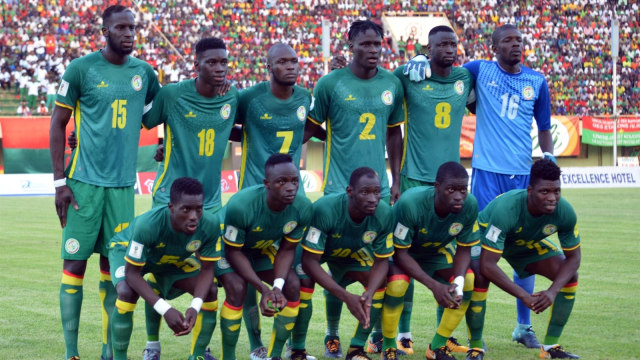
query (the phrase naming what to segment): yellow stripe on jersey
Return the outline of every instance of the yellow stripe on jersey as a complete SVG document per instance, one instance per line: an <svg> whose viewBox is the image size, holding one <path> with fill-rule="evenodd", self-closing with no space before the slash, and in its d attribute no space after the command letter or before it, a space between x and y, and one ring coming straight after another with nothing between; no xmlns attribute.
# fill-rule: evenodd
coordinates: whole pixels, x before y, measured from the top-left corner
<svg viewBox="0 0 640 360"><path fill-rule="evenodd" d="M401 245L394 242L394 247L397 248L406 249L411 247L411 245Z"/></svg>
<svg viewBox="0 0 640 360"><path fill-rule="evenodd" d="M288 241L293 243L297 243L301 241L302 238L295 239L287 236L284 236L284 238Z"/></svg>
<svg viewBox="0 0 640 360"><path fill-rule="evenodd" d="M163 171L161 175L158 179L156 183L153 190L152 195L155 196L157 190L162 182L163 179L166 174L170 160L172 147L172 138L170 125L166 124L165 139L164 144L165 142L165 152L164 167Z"/></svg>
<svg viewBox="0 0 640 360"><path fill-rule="evenodd" d="M304 245L301 245L303 249L309 252L316 254L320 254L320 255L324 254L324 251L322 250L318 250L310 248Z"/></svg>
<svg viewBox="0 0 640 360"><path fill-rule="evenodd" d="M575 250L580 247L580 243L578 244L573 247L565 248L563 246L562 250L565 251L571 251Z"/></svg>
<svg viewBox="0 0 640 360"><path fill-rule="evenodd" d="M125 256L124 259L129 263L135 266L144 266L145 264L145 262L137 262L132 260Z"/></svg>
<svg viewBox="0 0 640 360"><path fill-rule="evenodd" d="M390 257L394 255L395 251L392 252L388 254L378 254L374 252L374 256L378 258L386 258Z"/></svg>
<svg viewBox="0 0 640 360"><path fill-rule="evenodd" d="M241 165L240 174L240 178L238 184L238 190L242 190L243 182L245 175L246 168L247 150L247 146L248 138L244 127L243 125L242 150Z"/></svg>
<svg viewBox="0 0 640 360"><path fill-rule="evenodd" d="M322 124L311 117L309 116L306 118L313 123L319 126L323 125Z"/></svg>
<svg viewBox="0 0 640 360"><path fill-rule="evenodd" d="M202 261L216 261L220 260L221 257L220 256L214 257L207 257L200 255L199 258Z"/></svg>
<svg viewBox="0 0 640 360"><path fill-rule="evenodd" d="M331 141L331 136L332 134L330 120L328 117L327 121L326 130L326 140L325 142L326 146L325 167L323 177L323 183L321 189L324 193L324 191L327 181L330 161Z"/></svg>
<svg viewBox="0 0 640 360"><path fill-rule="evenodd" d="M403 151L401 160L400 169L402 169L403 168L406 156L407 148L408 129L409 125L408 112L406 103L406 99L403 100L404 114L404 119L405 117L404 126Z"/></svg>
<svg viewBox="0 0 640 360"><path fill-rule="evenodd" d="M72 106L56 101L54 103L59 106L70 110L74 110L74 108Z"/></svg>
<svg viewBox="0 0 640 360"><path fill-rule="evenodd" d="M495 253L502 254L503 252L503 251L489 247L485 245L482 245L482 248Z"/></svg>
<svg viewBox="0 0 640 360"><path fill-rule="evenodd" d="M480 243L480 239L477 240L471 243L457 243L457 246L470 247L474 246Z"/></svg>
<svg viewBox="0 0 640 360"><path fill-rule="evenodd" d="M228 241L224 236L222 237L225 243L225 244L235 247L243 247L244 244L239 244L232 242Z"/></svg>
<svg viewBox="0 0 640 360"><path fill-rule="evenodd" d="M68 178L72 178L74 173L78 157L81 147L80 127L81 119L80 103L79 100L76 102L76 106L74 110L74 117L75 125L76 141L77 143L69 174Z"/></svg>

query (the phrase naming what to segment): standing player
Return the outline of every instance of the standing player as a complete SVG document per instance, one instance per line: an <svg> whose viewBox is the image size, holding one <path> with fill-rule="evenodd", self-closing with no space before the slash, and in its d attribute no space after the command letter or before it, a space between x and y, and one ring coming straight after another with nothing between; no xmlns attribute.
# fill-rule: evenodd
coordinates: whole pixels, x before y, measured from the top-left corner
<svg viewBox="0 0 640 360"><path fill-rule="evenodd" d="M203 186L197 179L183 177L175 180L171 185L169 206L159 206L134 219L129 227L115 236L110 243L109 258L113 280L118 296L112 318L114 360L126 360L128 347L133 327L133 311L140 296L162 316L176 335L184 335L193 330L190 360L206 359L205 351L215 327L217 303L217 287L213 284L214 262L220 259L219 222L217 216L203 211ZM153 274L161 295L167 298L173 294L188 292L194 296L191 305L184 315L169 305L142 277L147 273ZM197 253L199 261L192 256Z"/></svg>
<svg viewBox="0 0 640 360"><path fill-rule="evenodd" d="M231 198L226 206L224 239L225 245L225 257L216 268L216 274L224 287L226 296L221 312L222 352L222 360L236 359L235 350L239 335L243 304L246 296L247 285L250 284L261 293L260 310L264 316L275 316L268 354L271 359L280 359L283 347L290 334L298 314L300 291L299 280L292 268L296 246L301 239L311 217L311 203L303 194L297 194L299 178L297 168L289 154L274 154L266 161L264 184L243 189ZM272 289L262 282L273 283Z"/></svg>
<svg viewBox="0 0 640 360"><path fill-rule="evenodd" d="M107 41L103 49L72 61L62 78L51 120L50 147L54 177L56 211L63 229L62 242L63 273L60 291L60 307L67 359L78 359L78 329L83 293L83 280L87 262L92 252L100 253L100 289L103 318L103 344L101 356L105 360L112 357L110 339L109 320L116 298L116 293L110 278L106 244L113 235L127 227L134 216L134 191L137 148L144 107L151 102L159 87L154 71L147 63L129 56L134 49L136 24L133 13L124 6L109 6L103 13L102 33ZM64 169L65 128L73 111L78 143L68 167Z"/></svg>
<svg viewBox="0 0 640 360"><path fill-rule="evenodd" d="M529 308L538 314L549 307L551 313L543 344L540 349L540 359L574 359L580 357L568 352L558 345L558 340L573 308L578 282L578 271L581 256L579 235L577 225L577 217L572 207L566 200L561 198L560 168L551 160L538 160L531 168L529 185L526 190L512 190L495 199L480 213L478 220L482 237L481 269L486 281L483 288L488 288L489 280L506 292L518 298ZM530 294L509 279L497 264L501 257L505 258L519 276L526 277L535 274L542 275L553 281L548 289ZM562 248L546 238L556 232Z"/></svg>
<svg viewBox="0 0 640 360"><path fill-rule="evenodd" d="M388 259L394 251L391 235L393 216L389 205L380 201L381 184L379 178L374 170L368 167L360 167L352 173L345 193L326 195L313 204L313 218L303 245L302 266L306 274L332 294L345 303L350 311L359 321L345 359L371 360L364 351L364 346L371 331L371 325L377 321L381 313L385 281L389 264ZM364 294L360 295L349 293L345 287L355 282L360 282L365 288ZM331 345L337 340L337 336L328 335L325 339L325 343ZM322 261L327 263L330 273L326 272L321 266Z"/></svg>

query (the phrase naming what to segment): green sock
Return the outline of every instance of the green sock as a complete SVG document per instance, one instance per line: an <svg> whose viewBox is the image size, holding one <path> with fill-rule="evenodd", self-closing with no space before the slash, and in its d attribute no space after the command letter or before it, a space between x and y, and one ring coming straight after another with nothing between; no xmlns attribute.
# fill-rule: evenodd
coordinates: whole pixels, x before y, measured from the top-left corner
<svg viewBox="0 0 640 360"><path fill-rule="evenodd" d="M486 307L487 289L483 289L475 288L472 293L469 306L465 314L469 337L469 343L471 348L483 348L482 337Z"/></svg>
<svg viewBox="0 0 640 360"><path fill-rule="evenodd" d="M229 304L225 301L223 304L221 311L220 328L222 341L221 344L222 348L221 355L221 360L236 360L236 343L237 345L240 330L242 317L242 307L235 307Z"/></svg>
<svg viewBox="0 0 640 360"><path fill-rule="evenodd" d="M382 319L383 349L396 348L396 338L398 331L398 326L404 304L405 293L407 290L410 282L408 276L404 275L397 275L389 277L385 294L381 318Z"/></svg>
<svg viewBox="0 0 640 360"><path fill-rule="evenodd" d="M383 331L381 322L382 320L382 315L375 324L372 324L372 330L370 334L371 343L372 342L377 342L383 339Z"/></svg>
<svg viewBox="0 0 640 360"><path fill-rule="evenodd" d="M298 314L294 327L291 333L291 345L292 349L302 350L306 348L306 337L312 313L312 297L314 290L313 288L300 287L300 302Z"/></svg>
<svg viewBox="0 0 640 360"><path fill-rule="evenodd" d="M112 355L111 333L110 328L110 317L113 311L117 297L117 292L111 280L110 272L104 272L100 270L99 294L102 308L102 352L101 354L103 359L110 359Z"/></svg>
<svg viewBox="0 0 640 360"><path fill-rule="evenodd" d="M575 300L578 282L574 282L566 285L558 293L550 309L550 316L546 335L543 344L546 345L550 345L557 344L560 336L561 336L563 329L569 319Z"/></svg>
<svg viewBox="0 0 640 360"><path fill-rule="evenodd" d="M201 310L198 315L192 331L192 340L189 360L203 359L205 350L210 342L216 323L218 303L216 299L215 301L203 303Z"/></svg>
<svg viewBox="0 0 640 360"><path fill-rule="evenodd" d="M406 292L404 296L404 305L400 319L398 330L401 333L409 333L411 332L410 328L410 324L413 305L414 289L414 280L412 277L409 282L409 285Z"/></svg>
<svg viewBox="0 0 640 360"><path fill-rule="evenodd" d="M252 285L248 285L246 298L243 307L243 316L244 324L246 328L250 344L250 348L252 351L260 347L264 347L261 337L260 313L257 301L257 291Z"/></svg>
<svg viewBox="0 0 640 360"><path fill-rule="evenodd" d="M145 302L145 324L147 336L147 341L152 342L159 341L159 334L160 328L162 321L162 316L157 313L153 307L153 306ZM155 293L160 296L163 297L160 293L160 291L157 287L157 283L155 278L153 274L149 274L147 282L152 288Z"/></svg>
<svg viewBox="0 0 640 360"><path fill-rule="evenodd" d="M66 353L65 358L69 358L73 356L79 356L78 349L78 332L80 315L83 297L83 276L73 274L64 270L60 288L60 306L62 326L65 341Z"/></svg>
<svg viewBox="0 0 640 360"><path fill-rule="evenodd" d="M441 305L437 304L436 311L436 328L440 325L444 310L444 309Z"/></svg>
<svg viewBox="0 0 640 360"><path fill-rule="evenodd" d="M295 325L299 310L300 300L295 301L289 301L285 307L280 312L275 315L270 343L268 349L268 355L270 358L281 357L283 348L285 343L289 337Z"/></svg>
<svg viewBox="0 0 640 360"><path fill-rule="evenodd" d="M111 327L112 334L113 356L113 360L127 360L127 352L133 327L133 315L136 304L134 303L128 303L117 299L111 319L112 320Z"/></svg>
<svg viewBox="0 0 640 360"><path fill-rule="evenodd" d="M374 294L372 300L372 305L370 311L370 324L375 324L380 318L382 312L383 302L385 291L384 289L378 289ZM350 344L350 348L357 347L364 347L367 341L368 336L371 332L371 326L366 329L358 322L355 333L351 340Z"/></svg>
<svg viewBox="0 0 640 360"><path fill-rule="evenodd" d="M329 340L335 339L339 339L339 323L341 315L342 307L343 303L336 297L330 293L326 290L324 290L326 309L327 330L326 335L324 341L325 345Z"/></svg>

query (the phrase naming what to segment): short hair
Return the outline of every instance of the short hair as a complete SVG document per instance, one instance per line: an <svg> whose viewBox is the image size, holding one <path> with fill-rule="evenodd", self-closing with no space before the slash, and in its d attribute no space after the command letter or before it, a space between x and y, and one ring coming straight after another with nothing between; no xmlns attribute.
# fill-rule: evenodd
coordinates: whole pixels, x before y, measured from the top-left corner
<svg viewBox="0 0 640 360"><path fill-rule="evenodd" d="M381 26L369 20L357 20L352 23L348 32L348 41L354 41L357 35L365 32L370 29L374 30L381 38L384 38L383 31Z"/></svg>
<svg viewBox="0 0 640 360"><path fill-rule="evenodd" d="M469 176L466 169L458 162L451 161L443 164L439 167L436 176L435 182L442 183L446 180L450 178L468 178Z"/></svg>
<svg viewBox="0 0 640 360"><path fill-rule="evenodd" d="M555 181L560 179L561 169L552 160L548 159L542 159L535 162L531 168L529 181L529 185L532 186L536 185L541 180Z"/></svg>
<svg viewBox="0 0 640 360"><path fill-rule="evenodd" d="M428 35L429 38L434 35L435 35L440 32L455 33L453 29L451 27L444 25L434 26L429 32Z"/></svg>
<svg viewBox="0 0 640 360"><path fill-rule="evenodd" d="M265 164L265 175L267 174L268 170L278 164L285 163L293 163L293 159L289 154L283 153L275 153L270 156L267 160Z"/></svg>
<svg viewBox="0 0 640 360"><path fill-rule="evenodd" d="M504 24L496 29L493 33L491 38L492 40L492 45L497 45L503 37L503 33L508 30L519 30L515 25L511 24Z"/></svg>
<svg viewBox="0 0 640 360"><path fill-rule="evenodd" d="M108 21L114 14L123 12L127 11L132 12L131 9L121 5L113 5L108 7L104 10L104 11L102 15L103 26L107 26Z"/></svg>
<svg viewBox="0 0 640 360"><path fill-rule="evenodd" d="M267 54L267 63L271 64L273 60L274 55L273 54L277 49L282 48L291 49L295 54L295 50L289 45L285 43L279 42L274 44L268 49Z"/></svg>
<svg viewBox="0 0 640 360"><path fill-rule="evenodd" d="M352 172L350 176L349 182L349 186L353 188L355 187L357 182L363 177L367 176L368 177L378 177L378 175L376 171L369 167L359 167Z"/></svg>
<svg viewBox="0 0 640 360"><path fill-rule="evenodd" d="M200 56L204 52L211 49L221 49L226 50L226 46L223 40L219 38L213 37L206 37L208 38L203 38L196 43L195 47L196 57Z"/></svg>
<svg viewBox="0 0 640 360"><path fill-rule="evenodd" d="M204 193L203 186L197 179L188 177L182 177L177 179L172 183L170 191L170 202L175 204L180 201L180 198L184 195L201 195Z"/></svg>

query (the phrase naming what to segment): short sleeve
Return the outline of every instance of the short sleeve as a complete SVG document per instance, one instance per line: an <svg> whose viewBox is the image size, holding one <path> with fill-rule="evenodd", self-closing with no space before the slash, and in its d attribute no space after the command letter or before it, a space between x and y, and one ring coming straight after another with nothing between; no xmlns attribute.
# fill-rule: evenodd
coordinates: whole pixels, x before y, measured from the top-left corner
<svg viewBox="0 0 640 360"><path fill-rule="evenodd" d="M319 80L313 91L313 96L312 96L308 119L315 124L319 125L325 122L327 117L330 103L330 90L328 87L328 80L326 76Z"/></svg>
<svg viewBox="0 0 640 360"><path fill-rule="evenodd" d="M374 241L373 248L374 255L379 258L387 258L393 255L394 251L393 238L392 230L393 232L394 218L393 213L390 207L382 203L378 206L383 206L381 213L378 219L380 222L380 227L378 235Z"/></svg>
<svg viewBox="0 0 640 360"><path fill-rule="evenodd" d="M57 105L73 110L77 101L80 97L83 78L83 70L80 62L76 60L71 62L63 75L59 85L55 101Z"/></svg>
<svg viewBox="0 0 640 360"><path fill-rule="evenodd" d="M574 250L580 246L580 236L577 224L577 216L575 212L568 202L565 202L564 199L561 199L561 203L565 203L567 207L563 206L563 210L564 214L562 223L558 230L558 238L563 251L570 251Z"/></svg>
<svg viewBox="0 0 640 360"><path fill-rule="evenodd" d="M393 80L397 84L394 99L393 110L387 122L388 126L391 127L400 125L404 122L405 118L405 111L404 90L402 85L399 79L398 80L394 75Z"/></svg>
<svg viewBox="0 0 640 360"><path fill-rule="evenodd" d="M479 72L481 61L477 60L476 61L472 61L463 65L463 67L467 69L470 73L471 74L474 81L477 79Z"/></svg>
<svg viewBox="0 0 640 360"><path fill-rule="evenodd" d="M540 75L542 78L542 82L540 87L539 92L534 105L534 117L536 121L537 126L539 130L550 130L551 126L550 124L551 118L550 99L548 87L547 83L545 78Z"/></svg>
<svg viewBox="0 0 640 360"><path fill-rule="evenodd" d="M462 231L457 235L456 240L458 245L463 246L474 246L479 242L478 238L474 235L477 225L478 208L477 201L472 194L468 194L467 199L464 205L465 216L465 220Z"/></svg>
<svg viewBox="0 0 640 360"><path fill-rule="evenodd" d="M223 235L223 239L226 245L236 247L243 247L246 236L246 230L249 226L250 218L249 210L237 198L231 198L227 205L225 216L225 222Z"/></svg>
<svg viewBox="0 0 640 360"><path fill-rule="evenodd" d="M167 85L158 92L152 102L148 106L148 110L144 113L142 123L145 128L150 129L167 121L169 114L168 108L169 110L171 108L171 104L167 104L168 100L171 99L171 89L176 85Z"/></svg>
<svg viewBox="0 0 640 360"><path fill-rule="evenodd" d="M151 247L156 237L156 235L151 226L150 226L141 218L142 221L136 221L136 223L129 241L125 255L125 260L129 263L136 266L144 266Z"/></svg>
<svg viewBox="0 0 640 360"><path fill-rule="evenodd" d="M299 242L302 238L306 229L309 225L311 221L312 215L312 207L311 203L309 199L304 196L299 205L298 210L299 214L298 223L291 233L284 235L284 237L287 241L294 242Z"/></svg>
<svg viewBox="0 0 640 360"><path fill-rule="evenodd" d="M393 232L393 242L395 246L399 248L409 248L411 245L414 232L414 224L416 221L410 202L406 196L403 200L402 196L393 208L395 217Z"/></svg>
<svg viewBox="0 0 640 360"><path fill-rule="evenodd" d="M330 213L328 213L323 205L324 201L320 200L314 203L312 207L312 217L309 228L303 241L302 245L305 250L317 254L323 254L325 248L327 236L332 231L332 223Z"/></svg>
<svg viewBox="0 0 640 360"><path fill-rule="evenodd" d="M161 88L155 72L151 66L147 66L147 82L148 89L145 100L145 105L150 104L159 92ZM146 106L145 107L146 112Z"/></svg>
<svg viewBox="0 0 640 360"><path fill-rule="evenodd" d="M199 250L200 260L205 261L216 261L220 259L222 250L221 248L220 231L220 227L218 221L217 222L218 217L209 213L205 213L201 222L206 222L205 234L206 234L203 247Z"/></svg>

